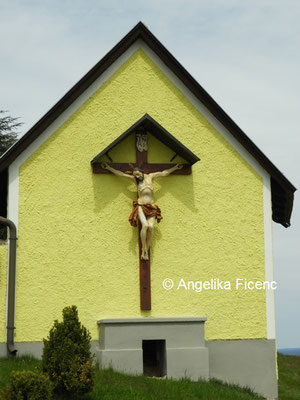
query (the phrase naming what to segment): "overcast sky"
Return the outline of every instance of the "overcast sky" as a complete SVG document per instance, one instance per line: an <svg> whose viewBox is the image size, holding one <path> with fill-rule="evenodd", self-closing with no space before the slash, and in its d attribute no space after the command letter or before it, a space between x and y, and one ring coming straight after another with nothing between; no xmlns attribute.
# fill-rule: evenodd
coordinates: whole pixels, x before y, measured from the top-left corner
<svg viewBox="0 0 300 400"><path fill-rule="evenodd" d="M20 133L24 133L41 117L97 62L141 19L147 26L170 51L296 187L300 187L300 164L299 160L300 136L300 2L296 0L154 0L150 1L80 0L48 0L30 1L0 0L0 109L7 109L12 116L18 116L24 123ZM297 191L291 225L288 229L273 223L275 279L279 282L276 294L276 320L278 347L300 347L300 265L300 217L298 195Z"/></svg>

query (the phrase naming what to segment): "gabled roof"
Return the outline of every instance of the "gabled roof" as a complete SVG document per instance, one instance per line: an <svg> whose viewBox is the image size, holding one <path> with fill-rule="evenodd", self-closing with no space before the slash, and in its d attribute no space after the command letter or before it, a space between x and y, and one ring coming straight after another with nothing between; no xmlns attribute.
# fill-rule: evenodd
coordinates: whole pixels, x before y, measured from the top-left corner
<svg viewBox="0 0 300 400"><path fill-rule="evenodd" d="M175 154L179 155L187 161L192 165L200 160L200 159L170 133L159 124L151 117L147 114L146 114L123 133L114 141L98 154L91 162L93 164L100 160L101 157L109 152L113 148L138 128L142 127L149 132L164 144L173 150Z"/></svg>
<svg viewBox="0 0 300 400"><path fill-rule="evenodd" d="M273 216L273 220L281 224L286 227L290 226L290 220L293 204L294 193L296 189L289 181L250 139L199 84L172 55L152 33L147 28L142 22L140 22L108 53L57 103L13 146L4 154L0 160L0 172L8 167L18 156L25 149L64 111L121 55L138 39L142 39L158 56L168 67L184 84L227 129L247 150L271 176L272 204Z"/></svg>

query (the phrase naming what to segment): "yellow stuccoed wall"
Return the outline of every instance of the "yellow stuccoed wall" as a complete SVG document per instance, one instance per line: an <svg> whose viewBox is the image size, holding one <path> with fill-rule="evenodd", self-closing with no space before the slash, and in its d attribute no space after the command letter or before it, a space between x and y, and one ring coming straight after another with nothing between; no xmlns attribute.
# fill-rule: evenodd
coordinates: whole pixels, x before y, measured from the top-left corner
<svg viewBox="0 0 300 400"><path fill-rule="evenodd" d="M207 316L206 339L266 338L265 292L261 291L205 291L198 293L191 291L164 291L161 281L166 278L192 280L204 280L214 278L233 281L237 278L264 279L263 187L261 178L217 132L185 97L142 51L138 50L88 101L41 146L20 168L19 219L16 319L16 342L41 341L47 334L54 320L61 317L61 309L67 305L77 304L82 323L88 327L95 341L98 336L96 320L103 318L152 316L157 317L188 316ZM141 312L139 300L139 273L137 229L130 226L128 219L136 193L134 184L112 175L96 175L92 173L90 162L93 157L146 113L150 115L201 158L190 176L172 176L157 179L155 186L155 200L162 210L163 220L155 229L151 258L152 312ZM110 154L119 162L134 161L134 139L132 136ZM149 161L169 162L169 151L151 136L149 146Z"/></svg>

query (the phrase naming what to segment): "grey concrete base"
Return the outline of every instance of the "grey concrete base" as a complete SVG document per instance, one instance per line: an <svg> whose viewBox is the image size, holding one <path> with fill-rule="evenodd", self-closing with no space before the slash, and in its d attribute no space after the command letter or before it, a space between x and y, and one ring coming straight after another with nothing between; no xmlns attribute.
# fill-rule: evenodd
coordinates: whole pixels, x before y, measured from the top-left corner
<svg viewBox="0 0 300 400"><path fill-rule="evenodd" d="M6 343L0 343L0 357L5 357L7 356Z"/></svg>
<svg viewBox="0 0 300 400"><path fill-rule="evenodd" d="M196 348L167 348L167 374L169 378L178 379L185 378L189 378L194 381L201 379L208 380L209 378L209 367L208 369L209 362L208 353L208 349L204 347Z"/></svg>
<svg viewBox="0 0 300 400"><path fill-rule="evenodd" d="M254 391L269 399L277 399L278 395L276 365L276 341L271 339L267 340L241 340L207 341L206 344L209 354L210 378L215 378L227 382L236 384L243 387L249 387Z"/></svg>
<svg viewBox="0 0 300 400"><path fill-rule="evenodd" d="M119 372L125 372L132 375L140 375L143 371L143 355L141 349L128 349L120 350L122 349L114 350L102 350L98 349L96 352L96 356L99 363L99 367L103 369L112 368ZM127 365L125 370L124 365Z"/></svg>
<svg viewBox="0 0 300 400"><path fill-rule="evenodd" d="M205 346L204 339L204 326L205 318L134 318L132 319L124 319L102 320L98 322L100 327L99 348L96 352L96 356L102 368L110 367L121 372L133 374L143 374L143 355L142 344L143 340L164 340L166 344L166 373L168 377L176 379L186 377L192 380L209 379L208 356L208 350Z"/></svg>
<svg viewBox="0 0 300 400"><path fill-rule="evenodd" d="M43 350L43 342L16 342L15 346L17 350L17 356L22 356L29 355L34 357L38 359L41 359ZM0 357L7 357L7 350L6 343L0 343ZM91 353L94 354L96 353L96 349L98 346L98 341L92 341L91 344Z"/></svg>

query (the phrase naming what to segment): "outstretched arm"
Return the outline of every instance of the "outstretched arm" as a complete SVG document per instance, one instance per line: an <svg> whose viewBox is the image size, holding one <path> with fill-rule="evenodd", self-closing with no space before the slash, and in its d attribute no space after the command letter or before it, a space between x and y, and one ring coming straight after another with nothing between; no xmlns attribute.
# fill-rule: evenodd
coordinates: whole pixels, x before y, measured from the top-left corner
<svg viewBox="0 0 300 400"><path fill-rule="evenodd" d="M183 165L181 164L176 164L174 167L167 169L166 170L152 173L149 174L151 177L153 179L157 177L163 177L167 176L176 170L182 169Z"/></svg>
<svg viewBox="0 0 300 400"><path fill-rule="evenodd" d="M119 176L131 179L132 180L134 180L134 178L133 176L122 172L123 171L117 170L111 167L106 163L102 163L101 166L104 169L106 169L110 171L114 174L118 176Z"/></svg>

